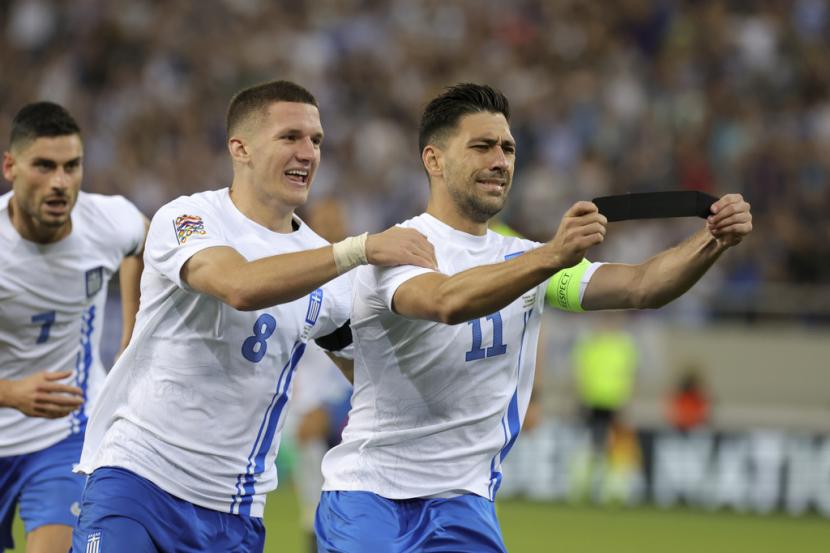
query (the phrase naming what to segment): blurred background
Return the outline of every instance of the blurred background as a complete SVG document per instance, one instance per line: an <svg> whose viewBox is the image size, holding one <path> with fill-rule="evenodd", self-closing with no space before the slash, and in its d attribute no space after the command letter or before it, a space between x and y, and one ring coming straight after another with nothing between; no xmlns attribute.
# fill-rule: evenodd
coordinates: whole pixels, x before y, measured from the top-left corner
<svg viewBox="0 0 830 553"><path fill-rule="evenodd" d="M462 81L484 82L504 91L512 103L511 127L518 146L515 180L503 222L532 239L547 240L572 201L610 194L679 189L740 193L752 203L755 230L682 299L659 311L629 315L576 315L548 312L539 367L540 408L510 457L502 494L507 500L502 516L511 551L554 550L513 540L531 533L566 541L566 531L580 526L566 517L608 515L595 505L629 505L647 523L666 520L648 504L700 515L707 511L769 514L747 534L762 538L752 551L784 549L758 529L778 517L804 516L799 551L823 551L830 538L824 518L830 516L830 172L830 2L824 0L618 0L614 2L565 0L316 0L204 0L197 2L150 0L3 0L0 4L0 136L6 142L12 115L25 103L43 98L65 104L81 123L85 147L85 190L127 196L148 215L176 196L229 185L232 171L225 147L224 112L232 93L245 86L278 77L300 82L318 96L326 137L310 204L334 203L342 214L345 233L374 231L422 212L428 192L417 148L417 124L424 104L444 87ZM677 219L610 224L607 241L589 254L593 260L638 262L694 232L702 222ZM519 531L510 510L548 505L550 522ZM705 540L718 532L690 531L690 550L716 550ZM616 545L621 552L641 534L635 531ZM592 552L590 530L575 550ZM654 541L638 545L639 552L666 549Z"/></svg>

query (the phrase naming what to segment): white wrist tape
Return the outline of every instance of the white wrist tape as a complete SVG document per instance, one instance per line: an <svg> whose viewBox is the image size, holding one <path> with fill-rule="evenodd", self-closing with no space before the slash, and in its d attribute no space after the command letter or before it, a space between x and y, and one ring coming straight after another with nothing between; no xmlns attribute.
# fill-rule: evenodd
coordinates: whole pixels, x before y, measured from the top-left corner
<svg viewBox="0 0 830 553"><path fill-rule="evenodd" d="M366 244L368 233L364 233L360 235L349 237L339 242L333 244L333 253L338 274L342 274L358 266L363 265L368 263L366 252Z"/></svg>

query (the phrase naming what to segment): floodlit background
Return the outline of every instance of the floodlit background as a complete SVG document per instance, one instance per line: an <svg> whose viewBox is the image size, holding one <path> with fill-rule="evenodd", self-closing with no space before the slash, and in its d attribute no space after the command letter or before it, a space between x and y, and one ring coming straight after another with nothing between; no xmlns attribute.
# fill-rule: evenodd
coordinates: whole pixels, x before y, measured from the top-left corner
<svg viewBox="0 0 830 553"><path fill-rule="evenodd" d="M310 204L331 200L345 210L345 232L374 231L422 212L428 193L415 138L422 106L445 86L466 80L490 84L506 92L512 104L511 126L518 143L516 176L503 221L528 237L546 241L571 202L608 194L679 189L742 193L752 204L755 230L749 239L728 254L688 295L660 311L627 315L547 313L539 375L542 412L535 426L524 431L507 464L500 513L510 551L823 551L830 542L830 187L830 5L824 0L692 1L670 0L511 0L320 0L316 1L226 0L6 0L0 3L0 138L5 148L12 115L25 103L44 98L65 104L81 123L85 147L85 190L126 195L148 215L176 196L229 185L232 170L225 150L224 110L233 91L275 77L294 80L310 89L319 99L326 137ZM601 461L590 452L590 437L580 416L580 369L607 334L630 350L630 390L619 403L619 424ZM589 253L594 260L637 262L695 232L699 220L612 223L605 244ZM296 523L290 446L282 457L284 490L275 494L268 512L269 546L275 551L303 551ZM706 413L689 431L676 418L689 410L677 390L687 375L695 375Z"/></svg>

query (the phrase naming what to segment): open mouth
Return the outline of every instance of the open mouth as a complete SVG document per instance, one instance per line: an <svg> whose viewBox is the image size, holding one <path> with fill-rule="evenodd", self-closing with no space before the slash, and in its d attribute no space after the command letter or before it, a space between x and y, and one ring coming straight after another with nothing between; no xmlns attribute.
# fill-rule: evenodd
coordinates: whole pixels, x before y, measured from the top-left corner
<svg viewBox="0 0 830 553"><path fill-rule="evenodd" d="M64 198L51 198L44 201L47 207L47 211L51 213L63 213L67 211L69 204L68 199Z"/></svg>
<svg viewBox="0 0 830 553"><path fill-rule="evenodd" d="M506 187L506 181L503 179L477 179L476 182L480 187L487 191L499 192L503 191Z"/></svg>
<svg viewBox="0 0 830 553"><path fill-rule="evenodd" d="M308 184L309 176L309 171L306 169L292 169L285 172L285 174L288 178L288 180L296 184L304 186Z"/></svg>

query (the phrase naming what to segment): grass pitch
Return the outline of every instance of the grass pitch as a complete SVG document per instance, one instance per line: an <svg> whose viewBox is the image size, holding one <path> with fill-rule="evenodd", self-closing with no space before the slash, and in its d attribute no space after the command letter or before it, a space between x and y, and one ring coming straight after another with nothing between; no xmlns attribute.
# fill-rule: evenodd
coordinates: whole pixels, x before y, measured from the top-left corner
<svg viewBox="0 0 830 553"><path fill-rule="evenodd" d="M732 512L706 512L684 509L662 510L648 507L632 508L604 508L532 502L517 500L506 500L498 502L498 511L508 549L512 553L784 553L827 553L830 549L830 520L814 516L794 518L780 513L766 516L737 514ZM305 538L299 529L296 499L289 485L269 495L265 516L267 532L266 553L307 553ZM14 531L17 546L13 553L24 553L23 526L17 519Z"/></svg>

